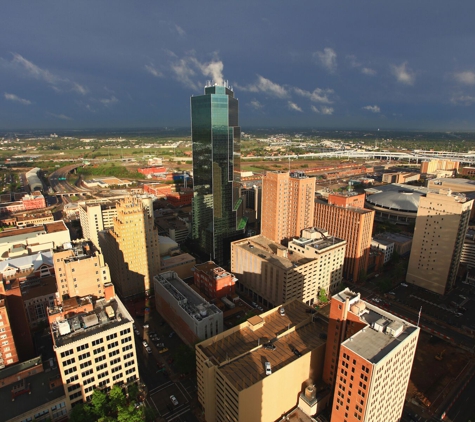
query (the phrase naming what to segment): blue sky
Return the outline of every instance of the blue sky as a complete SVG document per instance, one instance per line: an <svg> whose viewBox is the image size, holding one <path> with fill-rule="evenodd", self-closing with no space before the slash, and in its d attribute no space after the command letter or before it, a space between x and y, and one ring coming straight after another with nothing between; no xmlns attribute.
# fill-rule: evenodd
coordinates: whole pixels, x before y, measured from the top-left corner
<svg viewBox="0 0 475 422"><path fill-rule="evenodd" d="M201 94L207 80L228 80L240 102L240 123L242 128L274 126L333 128L456 130L475 130L475 4L473 0L448 1L444 0L378 1L363 0L221 1L122 1L29 1L18 0L4 4L0 29L0 129L45 128L83 128L188 126L190 96Z"/></svg>

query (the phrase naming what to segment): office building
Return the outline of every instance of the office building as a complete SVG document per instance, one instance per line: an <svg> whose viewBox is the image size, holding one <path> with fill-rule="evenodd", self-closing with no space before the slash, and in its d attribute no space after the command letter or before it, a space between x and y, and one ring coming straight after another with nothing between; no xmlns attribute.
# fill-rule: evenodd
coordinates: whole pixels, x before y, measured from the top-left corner
<svg viewBox="0 0 475 422"><path fill-rule="evenodd" d="M449 171L454 171L458 170L460 162L448 160L432 159L434 160L429 160L421 162L420 169L420 173L424 175L429 174L436 174L438 170Z"/></svg>
<svg viewBox="0 0 475 422"><path fill-rule="evenodd" d="M253 298L253 300L268 307L272 307L295 298L310 305L316 304L319 293L323 289L326 294L335 292L342 280L342 273L345 254L346 241L330 236L327 232L317 229L307 229L302 231L302 236L289 242L287 248L260 235L233 242L231 246L232 253L231 270L238 280L237 285L237 293L242 293Z"/></svg>
<svg viewBox="0 0 475 422"><path fill-rule="evenodd" d="M154 275L160 274L160 254L158 238L158 231L149 212L140 199L133 197L126 197L117 204L117 215L113 223L113 228L106 231L99 232L99 242L106 262L109 266L113 282L117 289L119 296L127 298L149 294Z"/></svg>
<svg viewBox="0 0 475 422"><path fill-rule="evenodd" d="M194 284L200 292L202 292L210 299L222 298L228 295L233 295L235 290L235 284L237 280L235 276L217 265L214 262L210 261L205 263L195 265L194 276Z"/></svg>
<svg viewBox="0 0 475 422"><path fill-rule="evenodd" d="M198 341L203 340L223 332L223 313L213 304L209 303L182 280L177 275L175 272L170 271L154 276L155 301L157 309L161 315L181 338L190 345L194 345Z"/></svg>
<svg viewBox="0 0 475 422"><path fill-rule="evenodd" d="M12 328L10 322L10 318L7 303L4 296L0 294L0 342L0 369L2 369L6 366L14 364L19 361L17 350L13 336Z"/></svg>
<svg viewBox="0 0 475 422"><path fill-rule="evenodd" d="M354 282L358 281L362 274L365 274L367 270L372 234L374 218L374 211L369 210L362 208L343 207L335 205L331 205L321 200L315 200L315 207L314 226L324 229L331 235L347 241L344 270L344 277Z"/></svg>
<svg viewBox="0 0 475 422"><path fill-rule="evenodd" d="M302 390L302 385L318 383L322 377L327 325L324 320L314 317L310 312L311 308L296 299L283 305L285 313L281 314L280 308L275 308L259 316L255 316L235 327L196 345L198 399L204 410L204 416L207 422L227 421L250 422L263 422L274 421L296 405L296 397ZM319 391L324 390L325 386L318 386Z"/></svg>
<svg viewBox="0 0 475 422"><path fill-rule="evenodd" d="M53 260L57 284L57 288L58 296L61 300L66 297L82 297L90 295L96 297L104 297L104 285L111 282L109 267L105 264L103 255L96 248L91 242L81 242L73 245L68 245L68 248L54 253Z"/></svg>
<svg viewBox="0 0 475 422"><path fill-rule="evenodd" d="M452 194L450 190L446 191L441 189L439 193L430 192L424 197L420 199L408 269L406 277L407 282L443 295L452 289L455 283L473 204L473 200L467 200L465 195L456 193Z"/></svg>
<svg viewBox="0 0 475 422"><path fill-rule="evenodd" d="M86 297L76 297L59 302L53 307L48 309L48 314L53 341L53 345L66 398L66 406L68 410L76 404L89 400L96 389L110 390L115 384L124 385L137 381L139 377L133 328L133 320L126 308L114 294L113 285L109 283L106 287L105 295L101 298L96 299L90 296Z"/></svg>
<svg viewBox="0 0 475 422"><path fill-rule="evenodd" d="M53 249L71 241L70 235L69 231L64 222L61 220L35 226L6 230L0 233L0 261L21 256L30 255L36 252L47 251Z"/></svg>
<svg viewBox="0 0 475 422"><path fill-rule="evenodd" d="M385 264L390 261L394 251L394 242L382 238L378 239L377 238L373 238L371 242L371 249L374 250L378 250L383 252L384 254L384 264Z"/></svg>
<svg viewBox="0 0 475 422"><path fill-rule="evenodd" d="M234 97L234 93L226 84L222 85L215 84L205 86L204 95L191 97L191 121L193 165L192 238L197 244L211 259L220 264L224 264L229 258L229 243L242 236L246 223L242 218L242 200L239 193L240 175L240 130L238 118L238 100Z"/></svg>
<svg viewBox="0 0 475 422"><path fill-rule="evenodd" d="M328 196L328 205L334 205L342 207L364 208L365 204L365 194L363 193L359 194L355 192L349 191L348 192L334 193L330 193Z"/></svg>
<svg viewBox="0 0 475 422"><path fill-rule="evenodd" d="M265 237L277 243L287 242L294 237L299 237L302 229L313 226L315 191L315 178L309 178L302 172L267 172L263 179L262 186L262 210L261 233Z"/></svg>
<svg viewBox="0 0 475 422"><path fill-rule="evenodd" d="M120 200L124 198L122 195L118 197L106 198L102 198L86 201L82 201L78 203L79 211L79 216L83 233L83 238L91 240L97 248L99 245L98 233L101 231L111 229L117 216L117 205ZM147 195L139 196L143 201L144 205L149 211L151 216L153 212L152 198Z"/></svg>
<svg viewBox="0 0 475 422"><path fill-rule="evenodd" d="M350 422L396 422L400 422L420 329L412 324L362 300L360 295L346 289L331 298L328 332L325 357L324 380L331 388L333 399L332 403L331 422L345 421Z"/></svg>

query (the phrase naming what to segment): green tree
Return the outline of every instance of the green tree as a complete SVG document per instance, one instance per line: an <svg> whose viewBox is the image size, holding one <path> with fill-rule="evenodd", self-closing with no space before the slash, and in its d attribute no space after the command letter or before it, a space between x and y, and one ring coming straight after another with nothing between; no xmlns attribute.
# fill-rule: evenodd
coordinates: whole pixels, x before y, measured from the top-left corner
<svg viewBox="0 0 475 422"><path fill-rule="evenodd" d="M327 303L328 301L327 293L326 293L325 289L321 288L319 292L318 299L320 303Z"/></svg>
<svg viewBox="0 0 475 422"><path fill-rule="evenodd" d="M120 408L124 407L126 403L126 398L121 388L117 385L115 385L111 390L109 393L109 406L112 412L116 411Z"/></svg>
<svg viewBox="0 0 475 422"><path fill-rule="evenodd" d="M101 390L96 389L93 394L91 400L90 405L89 405L92 413L99 418L106 417L108 399L107 395Z"/></svg>
<svg viewBox="0 0 475 422"><path fill-rule="evenodd" d="M136 408L134 403L129 404L131 405L121 407L117 415L117 421L122 422L142 422L144 419L144 407L142 406Z"/></svg>
<svg viewBox="0 0 475 422"><path fill-rule="evenodd" d="M69 421L72 422L89 422L92 420L94 420L93 416L90 411L89 407L85 404L84 405L83 403L75 405L69 415Z"/></svg>

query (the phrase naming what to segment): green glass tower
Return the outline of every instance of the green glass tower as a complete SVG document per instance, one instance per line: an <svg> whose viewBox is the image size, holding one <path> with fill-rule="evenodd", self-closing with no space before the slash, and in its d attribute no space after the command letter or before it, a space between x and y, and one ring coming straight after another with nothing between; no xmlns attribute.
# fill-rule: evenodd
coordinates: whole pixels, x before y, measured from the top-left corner
<svg viewBox="0 0 475 422"><path fill-rule="evenodd" d="M242 200L240 196L240 129L238 121L238 100L234 98L234 92L226 85L206 85L204 95L191 97L191 123L193 158L193 188L194 192L192 212L192 238L199 247L216 262L222 265L226 263L230 256L230 242L243 236L245 221L242 217Z"/></svg>

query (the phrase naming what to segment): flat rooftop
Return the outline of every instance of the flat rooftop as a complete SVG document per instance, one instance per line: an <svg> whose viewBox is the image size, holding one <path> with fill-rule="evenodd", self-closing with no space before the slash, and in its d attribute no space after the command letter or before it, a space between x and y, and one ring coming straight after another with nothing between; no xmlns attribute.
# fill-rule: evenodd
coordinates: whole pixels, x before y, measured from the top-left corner
<svg viewBox="0 0 475 422"><path fill-rule="evenodd" d="M161 257L161 268L164 269L173 267L182 264L195 262L196 260L193 256L187 253L183 253L178 255Z"/></svg>
<svg viewBox="0 0 475 422"><path fill-rule="evenodd" d="M69 318L61 318L51 323L51 330L55 347L61 347L84 338L115 327L129 323L133 320L123 304L116 296L110 300L100 299L93 303L94 307L92 311L79 313ZM109 317L107 311L110 307L113 311L113 316ZM77 302L77 298L72 298L68 302ZM55 309L50 309L50 315L54 315ZM64 311L69 304L63 302ZM77 309L78 305L70 308ZM62 307L57 311L62 311ZM84 300L89 298L81 298ZM92 302L92 298L88 299Z"/></svg>
<svg viewBox="0 0 475 422"><path fill-rule="evenodd" d="M351 211L356 212L360 214L366 214L374 211L372 210L362 208L347 206L340 206L332 204L328 204L328 202L324 200L316 198L315 201L316 204L322 204L326 205L340 209L350 210Z"/></svg>
<svg viewBox="0 0 475 422"><path fill-rule="evenodd" d="M62 382L52 382L57 380L61 381L60 375L58 369L47 372L41 372L25 378L25 383L30 384L31 394L26 393L16 397L12 402L11 393L12 388L19 382L0 388L0 401L2 404L2 420L9 420L32 410L38 407L43 406L49 402L62 398L66 399ZM49 417L52 417L51 408ZM56 386L53 388L50 386Z"/></svg>
<svg viewBox="0 0 475 422"><path fill-rule="evenodd" d="M303 355L326 343L319 335L327 333L328 323L314 314L308 313L312 308L297 300L284 304L285 315L281 317L278 307L260 316L254 317L234 329L226 331L213 342L209 341L198 346L213 364L220 366L219 370L231 381L238 391L249 387L265 377L264 361L269 361L274 372L299 358L293 353L294 347ZM264 349L263 344L272 341L276 350Z"/></svg>
<svg viewBox="0 0 475 422"><path fill-rule="evenodd" d="M244 249L250 253L256 255L274 265L286 270L301 265L306 264L312 261L312 259L304 257L303 255L295 251L291 255L290 253L285 257L276 255L279 248L281 250L286 250L287 248L270 240L263 236L259 235L234 242L235 247L239 247Z"/></svg>
<svg viewBox="0 0 475 422"><path fill-rule="evenodd" d="M154 283L160 283L176 300L181 307L192 317L198 321L209 316L222 313L222 311L214 305L209 303L205 299L189 286L172 271L168 271L160 274L154 277Z"/></svg>
<svg viewBox="0 0 475 422"><path fill-rule="evenodd" d="M347 289L333 296L331 300L337 300L343 303L349 301L351 312L353 312L353 305L361 322L368 324L362 329L343 342L342 345L370 362L374 363L378 362L420 328L388 312L360 299L360 295Z"/></svg>

